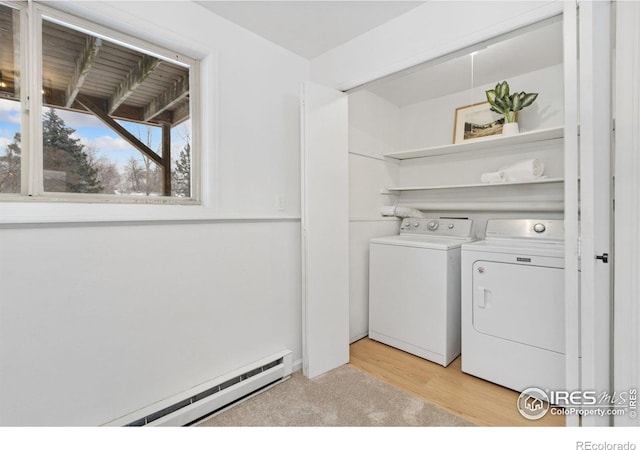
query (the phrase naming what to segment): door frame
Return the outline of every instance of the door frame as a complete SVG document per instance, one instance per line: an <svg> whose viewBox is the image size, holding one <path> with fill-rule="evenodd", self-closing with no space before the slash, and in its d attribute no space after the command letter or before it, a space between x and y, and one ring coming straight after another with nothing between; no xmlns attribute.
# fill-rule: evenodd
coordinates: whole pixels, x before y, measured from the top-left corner
<svg viewBox="0 0 640 450"><path fill-rule="evenodd" d="M615 72L616 76L615 107L615 161L614 165L615 183L615 233L614 302L613 391L624 392L632 388L640 389L640 281L638 277L640 270L640 179L640 158L637 153L640 146L640 35L640 2L617 2L616 7L616 53ZM626 414L614 418L614 425L639 426L639 419Z"/></svg>

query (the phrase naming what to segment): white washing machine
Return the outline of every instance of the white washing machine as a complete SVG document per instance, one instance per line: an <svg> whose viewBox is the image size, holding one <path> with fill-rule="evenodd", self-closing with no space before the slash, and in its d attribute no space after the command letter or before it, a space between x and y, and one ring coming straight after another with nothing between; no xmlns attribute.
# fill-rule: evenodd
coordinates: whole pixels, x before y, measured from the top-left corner
<svg viewBox="0 0 640 450"><path fill-rule="evenodd" d="M528 387L555 390L565 389L565 375L564 232L562 220L490 219L487 224L486 239L462 246L462 368L464 372L521 392Z"/></svg>
<svg viewBox="0 0 640 450"><path fill-rule="evenodd" d="M370 243L369 300L369 337L373 339L445 366L460 354L460 257L462 244L472 241L472 221L465 219L440 219L412 218L402 220L400 235L372 239Z"/></svg>

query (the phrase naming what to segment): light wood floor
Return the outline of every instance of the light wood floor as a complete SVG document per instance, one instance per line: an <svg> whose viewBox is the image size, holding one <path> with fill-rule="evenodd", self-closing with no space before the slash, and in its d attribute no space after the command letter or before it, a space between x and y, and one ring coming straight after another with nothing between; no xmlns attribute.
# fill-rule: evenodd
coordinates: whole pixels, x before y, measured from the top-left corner
<svg viewBox="0 0 640 450"><path fill-rule="evenodd" d="M457 358L446 368L413 355L369 339L365 338L352 344L350 348L350 364L355 367L377 378L422 398L447 410L477 425L486 426L564 426L564 417L548 415L539 420L533 421L522 418L515 405L519 393L461 372L461 357Z"/></svg>

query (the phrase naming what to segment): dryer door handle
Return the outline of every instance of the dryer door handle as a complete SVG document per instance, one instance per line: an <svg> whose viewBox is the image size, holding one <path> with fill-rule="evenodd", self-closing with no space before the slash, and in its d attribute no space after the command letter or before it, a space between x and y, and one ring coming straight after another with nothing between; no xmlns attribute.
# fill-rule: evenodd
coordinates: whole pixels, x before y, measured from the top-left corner
<svg viewBox="0 0 640 450"><path fill-rule="evenodd" d="M477 306L480 308L484 308L486 307L487 299L487 290L485 287L479 286L478 289L478 297Z"/></svg>

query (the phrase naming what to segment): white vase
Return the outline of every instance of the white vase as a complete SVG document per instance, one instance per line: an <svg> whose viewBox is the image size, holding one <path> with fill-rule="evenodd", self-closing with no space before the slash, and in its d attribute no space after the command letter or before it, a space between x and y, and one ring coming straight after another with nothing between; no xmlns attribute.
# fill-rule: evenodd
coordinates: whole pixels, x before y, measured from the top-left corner
<svg viewBox="0 0 640 450"><path fill-rule="evenodd" d="M512 135L519 134L519 127L517 122L512 122L508 123L504 123L502 130L502 135Z"/></svg>

